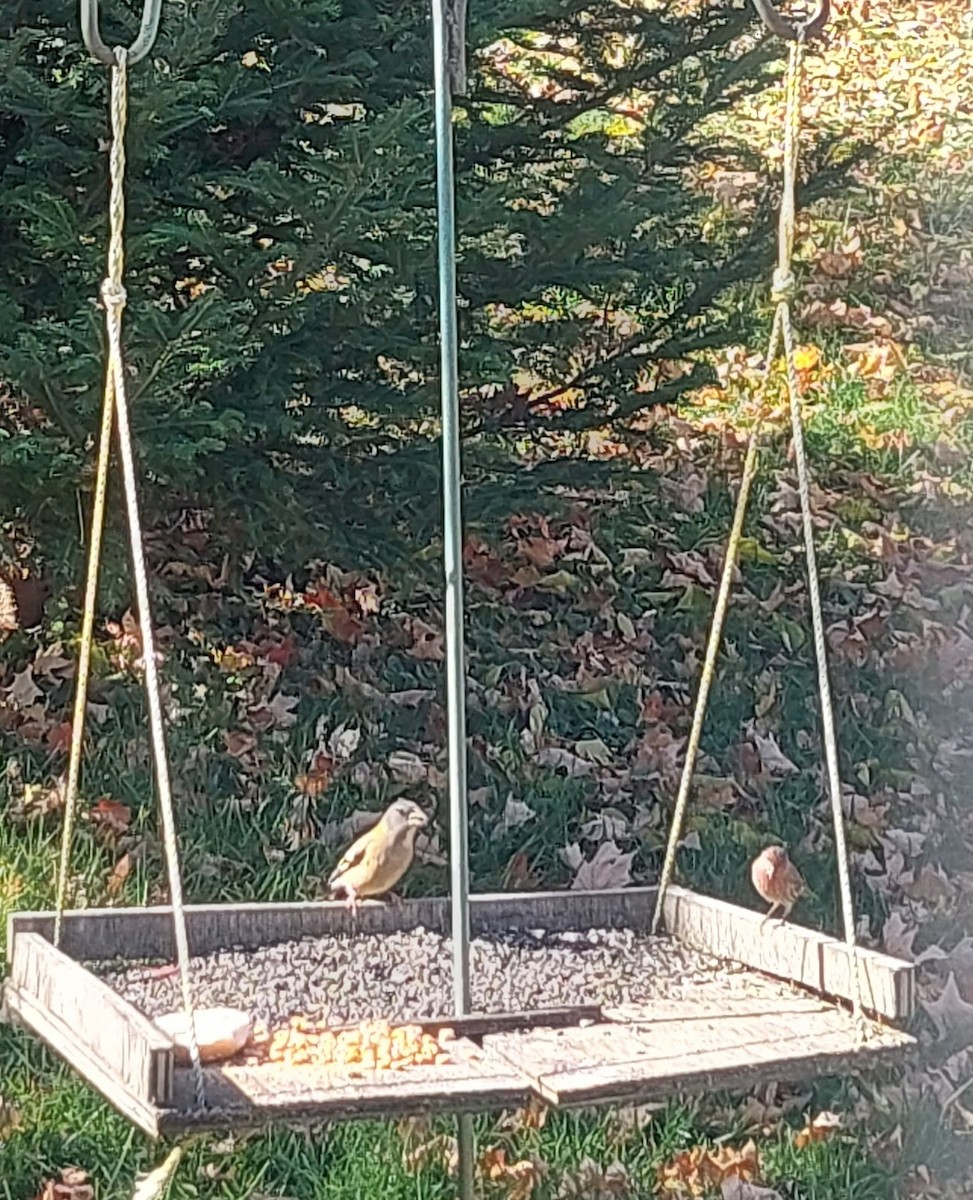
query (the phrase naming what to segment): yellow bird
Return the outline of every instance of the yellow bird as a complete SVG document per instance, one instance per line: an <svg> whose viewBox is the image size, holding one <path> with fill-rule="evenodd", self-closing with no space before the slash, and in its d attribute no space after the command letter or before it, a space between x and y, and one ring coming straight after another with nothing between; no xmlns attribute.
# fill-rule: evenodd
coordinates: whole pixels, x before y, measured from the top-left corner
<svg viewBox="0 0 973 1200"><path fill-rule="evenodd" d="M376 824L357 839L345 853L329 877L328 886L333 897L346 899L349 908L355 910L360 898L380 896L390 891L407 871L413 861L416 837L419 830L428 824L429 818L417 804L407 799L398 799L384 812Z"/></svg>

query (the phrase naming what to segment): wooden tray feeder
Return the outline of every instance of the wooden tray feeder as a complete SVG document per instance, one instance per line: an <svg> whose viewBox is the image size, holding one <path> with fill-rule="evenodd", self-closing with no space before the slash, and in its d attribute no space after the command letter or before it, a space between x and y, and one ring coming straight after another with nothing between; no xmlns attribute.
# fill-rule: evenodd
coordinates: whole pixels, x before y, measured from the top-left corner
<svg viewBox="0 0 973 1200"><path fill-rule="evenodd" d="M646 1101L678 1092L747 1088L759 1082L846 1073L908 1050L915 1040L899 1027L915 1012L914 966L868 949L858 950L864 1003L871 1019L868 1039L861 1043L847 1002L853 994L852 962L846 944L793 924L762 924L762 914L673 886L665 894L665 928L671 939L794 985L777 999L728 996L703 984L692 1000L513 1014L492 1014L418 1022L430 1030L447 1025L456 1032L449 1063L394 1072L364 1072L356 1078L333 1076L314 1068L228 1063L205 1067L206 1108L195 1106L191 1068L178 1065L170 1037L81 963L111 960L170 960L174 952L172 911L165 907L65 912L60 950L53 947L53 913L13 913L7 930L10 973L3 992L7 1011L36 1034L130 1120L152 1136L202 1129L228 1129L365 1117L488 1110L525 1104L532 1095L557 1106ZM445 935L449 929L449 900L424 898L396 905L366 904L355 915L334 903L191 906L186 909L188 939L193 956L332 935L385 934L422 927ZM470 897L472 931L477 935L523 930L565 931L619 928L648 931L657 889L634 888L615 891L499 894Z"/></svg>

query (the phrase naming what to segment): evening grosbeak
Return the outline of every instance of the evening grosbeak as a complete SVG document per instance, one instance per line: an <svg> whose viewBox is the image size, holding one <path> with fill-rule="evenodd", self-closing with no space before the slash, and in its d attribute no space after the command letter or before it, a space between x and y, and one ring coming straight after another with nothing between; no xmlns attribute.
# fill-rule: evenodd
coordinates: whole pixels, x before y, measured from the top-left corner
<svg viewBox="0 0 973 1200"><path fill-rule="evenodd" d="M349 908L355 910L360 898L380 896L390 891L404 875L413 861L416 837L419 830L428 824L428 817L415 802L403 798L395 801L382 815L376 824L352 843L328 878L328 886L333 897L346 899Z"/></svg>

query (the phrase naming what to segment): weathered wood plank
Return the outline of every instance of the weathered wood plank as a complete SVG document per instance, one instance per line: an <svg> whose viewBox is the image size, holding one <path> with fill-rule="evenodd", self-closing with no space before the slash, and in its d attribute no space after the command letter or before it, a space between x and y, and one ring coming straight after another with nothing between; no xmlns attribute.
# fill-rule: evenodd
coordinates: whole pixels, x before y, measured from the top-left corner
<svg viewBox="0 0 973 1200"><path fill-rule="evenodd" d="M858 1044L853 1020L845 1012L826 1005L796 1015L791 1005L776 1013L766 1012L766 1002L757 1001L749 1014L743 1004L722 1017L713 1009L680 1014L672 1005L636 1024L600 1024L581 1029L550 1029L488 1035L483 1044L523 1071L543 1098L554 1104L575 1106L652 1100L680 1092L746 1089L766 1078L770 1067L775 1080L791 1080L861 1069L888 1055L898 1057L916 1043L908 1035L890 1028L877 1029L863 1047Z"/></svg>
<svg viewBox="0 0 973 1200"><path fill-rule="evenodd" d="M704 986L699 993L690 997L660 998L642 1003L628 1003L602 1007L603 1022L618 1022L636 1025L652 1022L672 1021L687 1022L738 1015L754 1018L764 1015L777 1015L785 1012L797 1017L805 1013L816 1013L835 1006L824 998L796 990L790 995L766 995L763 991L758 995L732 993L718 986L711 989Z"/></svg>
<svg viewBox="0 0 973 1200"><path fill-rule="evenodd" d="M192 1080L189 1070L177 1068L173 1106L159 1113L160 1130L165 1134L223 1128L257 1128L273 1122L316 1122L375 1117L395 1118L410 1115L484 1111L523 1105L531 1093L526 1077L504 1059L462 1038L449 1047L455 1062L397 1072L364 1072L360 1078L350 1078L342 1072L272 1064L249 1066L230 1064L204 1069L208 1110L194 1110Z"/></svg>
<svg viewBox="0 0 973 1200"><path fill-rule="evenodd" d="M198 905L185 908L191 954L202 955L229 948L252 949L276 942L331 935L382 934L421 927L444 934L450 932L450 902L443 897L403 901L400 905L365 903L354 915L340 902L260 904ZM512 929L540 928L553 932L593 928L645 928L651 917L657 890L653 888L634 888L611 891L530 892L474 895L470 902L471 926L475 936ZM75 910L64 913L61 942L65 952L78 961L145 958L170 960L175 954L171 908L165 907ZM8 954L21 933L36 933L52 939L55 915L49 912L12 913L8 919Z"/></svg>
<svg viewBox="0 0 973 1200"><path fill-rule="evenodd" d="M734 960L778 978L789 980L823 995L851 1001L854 992L851 955L845 943L790 922L763 924L763 914L682 888L668 888L664 903L664 926L674 938L705 952ZM864 1004L868 1011L893 1021L905 1021L915 1013L915 966L862 947L859 956Z"/></svg>
<svg viewBox="0 0 973 1200"><path fill-rule="evenodd" d="M32 1009L48 1014L54 1027L69 1031L71 1043L63 1048L52 1042L52 1048L66 1057L79 1041L87 1047L90 1055L132 1095L149 1105L170 1100L175 1052L172 1040L138 1010L100 980L39 935L29 934L18 937L6 990L24 1009L26 1000Z"/></svg>
<svg viewBox="0 0 973 1200"><path fill-rule="evenodd" d="M72 1069L80 1075L127 1119L151 1137L159 1135L158 1111L155 1105L131 1093L112 1071L94 1052L76 1030L70 1028L37 1003L36 998L11 986L8 981L4 990L4 1002L9 1012L20 1023L32 1032Z"/></svg>
<svg viewBox="0 0 973 1200"><path fill-rule="evenodd" d="M407 1022L431 1033L450 1028L460 1038L479 1038L489 1033L540 1027L556 1028L600 1021L604 1018L601 1005L588 1004L568 1007L561 1007L503 1013L471 1013L461 1017L445 1015L429 1019L419 1019ZM333 1032L358 1028L354 1023L333 1027Z"/></svg>
<svg viewBox="0 0 973 1200"><path fill-rule="evenodd" d="M174 1066L172 1042L122 998L38 934L20 930L14 944L11 977L4 992L10 1011L39 1035L136 1125L153 1135L188 1130L258 1127L278 1121L306 1123L365 1117L489 1110L522 1104L533 1091L553 1103L575 1106L663 1097L677 1091L747 1088L766 1078L795 1079L859 1069L885 1056L899 1056L915 1042L894 1029L877 1028L863 1048L857 1044L854 1023L843 1009L806 993L772 997L707 990L685 999L601 1009L595 1006L520 1014L478 1014L423 1023L428 1027L446 1024L461 1032L459 1062L398 1073L383 1073L352 1080L340 1073L270 1064L257 1067L231 1063L206 1068L206 1110L194 1111L191 1072ZM518 906L516 926L537 927L536 909ZM500 897L503 903L483 910L491 921L518 897ZM577 928L580 920L573 914L557 928ZM468 1039L474 1034L483 1038L479 1047ZM624 924L640 924L627 913ZM609 916L626 910L609 906Z"/></svg>
<svg viewBox="0 0 973 1200"><path fill-rule="evenodd" d="M704 951L736 961L831 997L852 998L851 962L845 943L790 923L762 925L762 914L674 886L666 893L665 926L672 936ZM206 954L235 946L243 949L310 936L388 933L420 926L446 934L449 928L449 902L443 898L407 901L400 905L366 904L354 915L337 902L191 906L186 910L191 953ZM653 887L610 891L488 894L471 897L471 924L475 934L537 928L553 932L600 927L647 929L656 897ZM79 960L132 959L171 959L174 953L171 909L151 908L74 911L65 914L62 943L66 953ZM914 966L864 948L859 953L867 1008L891 1020L907 1019L915 1010ZM14 913L9 918L8 954L13 952L18 936L27 932L51 938L54 921L52 913Z"/></svg>

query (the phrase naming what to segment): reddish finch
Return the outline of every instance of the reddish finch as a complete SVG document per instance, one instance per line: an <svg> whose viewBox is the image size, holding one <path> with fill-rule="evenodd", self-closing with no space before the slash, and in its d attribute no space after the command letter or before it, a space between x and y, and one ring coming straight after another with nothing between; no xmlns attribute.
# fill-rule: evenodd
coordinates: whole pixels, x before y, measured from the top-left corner
<svg viewBox="0 0 973 1200"><path fill-rule="evenodd" d="M751 878L754 887L763 900L771 906L764 919L764 923L774 914L775 910L781 910L780 921L786 920L797 900L806 890L806 885L799 871L790 860L785 848L778 846L769 846L753 862L751 868Z"/></svg>

